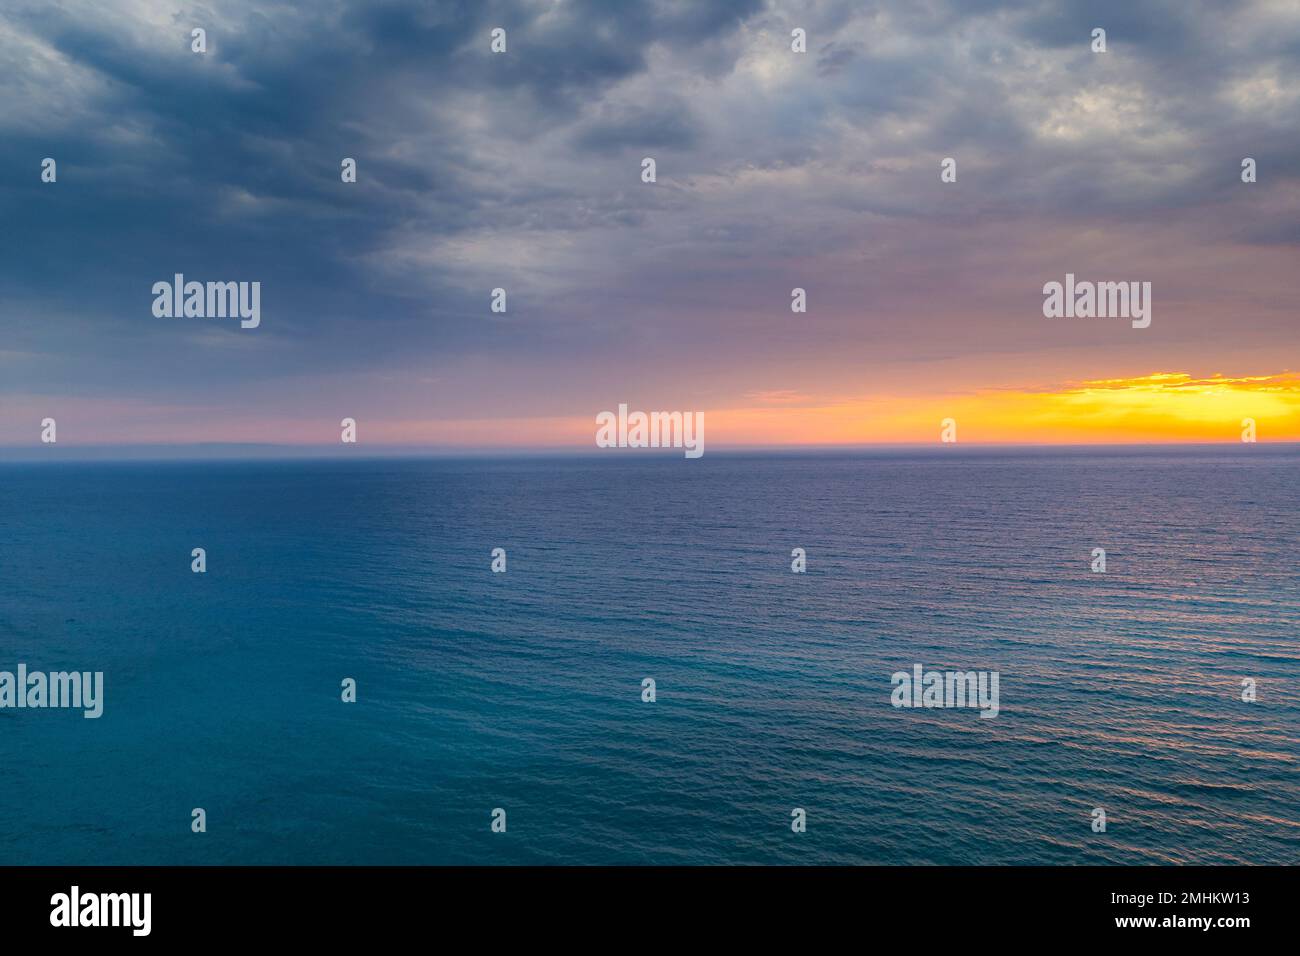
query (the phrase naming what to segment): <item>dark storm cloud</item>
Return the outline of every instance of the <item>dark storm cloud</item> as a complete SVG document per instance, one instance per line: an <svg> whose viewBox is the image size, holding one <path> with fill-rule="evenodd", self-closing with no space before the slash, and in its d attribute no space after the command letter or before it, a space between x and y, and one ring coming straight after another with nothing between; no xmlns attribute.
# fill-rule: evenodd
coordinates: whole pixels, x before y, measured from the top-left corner
<svg viewBox="0 0 1300 956"><path fill-rule="evenodd" d="M178 12L160 29L122 29L132 9L30 6L17 15L15 45L45 47L87 78L78 100L85 119L76 125L44 122L8 129L1 155L7 167L20 171L47 154L61 161L59 189L42 191L25 177L7 177L3 191L13 208L7 225L28 239L7 271L6 288L14 300L46 303L49 311L99 309L105 326L136 325L147 283L180 270L199 277L259 275L279 292L280 329L300 333L363 313L410 309L410 298L428 299L428 286L377 289L350 265L385 237L415 229L442 236L499 220L508 226L526 222L552 197L571 198L577 187L512 180L491 173L497 158L471 141L447 114L479 112L515 150L555 125L569 125L613 83L645 69L645 48L661 41L683 47L708 41L755 9L756 4L601 4L467 4L367 3L313 7L238 5ZM595 115L577 138L587 149L631 139L636 122L646 122L650 145L689 146L695 132L680 107L644 109L634 116ZM357 157L363 174L356 189L340 189L337 164L344 155ZM511 56L486 56L488 31L497 24L509 28ZM205 24L211 48L206 58L189 53L189 29ZM397 347L382 337L366 337L347 360ZM95 353L103 344L79 335L64 348ZM610 211L608 221L634 221L635 210ZM307 363L329 359L308 349ZM596 196L591 208L610 205Z"/></svg>
<svg viewBox="0 0 1300 956"><path fill-rule="evenodd" d="M0 278L0 352L27 356L0 366L8 390L148 395L177 401L231 388L312 390L323 375L361 372L454 377L460 364L550 362L565 382L606 364L633 340L669 351L679 331L714 366L760 348L759 336L735 337L742 309L760 310L796 273L880 271L872 286L909 269L915 247L944 258L953 284L980 273L963 229L1000 224L1021 237L1063 222L1130 232L1149 216L1241 242L1295 245L1293 204L1253 205L1249 221L1224 221L1219 207L1240 197L1237 162L1256 153L1272 184L1294 184L1299 161L1295 21L1281 4L1019 2L819 3L402 2L232 3L175 6L121 1L18 5L0 26L0 200L11 243ZM197 279L262 281L266 319L253 347L238 328L152 319L150 285L178 271ZM848 292L821 293L845 308L816 329L832 349L871 319ZM939 191L938 160L958 156L962 189ZM510 316L486 315L489 289L510 288ZM650 188L639 181L641 155L656 156L660 182ZM789 53L791 27L808 29L809 55ZM38 182L42 157L58 158L58 186ZM489 30L508 30L509 54L488 53ZM1089 52L1091 27L1107 28L1110 53ZM209 54L190 53L189 30L208 29ZM340 184L339 161L356 157L360 182Z"/></svg>

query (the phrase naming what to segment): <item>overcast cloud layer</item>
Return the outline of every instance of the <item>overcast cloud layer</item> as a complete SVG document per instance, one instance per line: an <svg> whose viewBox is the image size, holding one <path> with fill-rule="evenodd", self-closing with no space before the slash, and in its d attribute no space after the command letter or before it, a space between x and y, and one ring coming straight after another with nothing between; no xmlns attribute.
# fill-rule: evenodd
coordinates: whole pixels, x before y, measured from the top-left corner
<svg viewBox="0 0 1300 956"><path fill-rule="evenodd" d="M274 422L281 441L336 439L338 419L414 421L589 416L618 404L690 409L1057 384L1162 371L1259 376L1294 368L1300 232L1300 4L1287 0L1248 2L823 2L357 2L168 4L131 0L8 2L0 16L0 209L6 241L0 276L0 443L35 442L34 414L82 414L86 440L246 436L237 423ZM1041 285L1065 275L1153 282L1154 324L1140 333L1122 322L1054 323L1042 317ZM191 280L260 280L263 324L153 317L151 285L180 271ZM489 313L490 289L508 289L509 313ZM808 289L809 314L789 312L793 286ZM791 28L808 30L808 54L790 53ZM58 183L40 183L41 158L58 159ZM508 30L508 54L489 53L489 32ZM641 157L657 159L658 183L640 183ZM958 183L940 183L939 161L957 158ZM358 183L340 183L342 157L357 158ZM190 29L207 29L208 53L190 53ZM1259 183L1240 183L1244 156L1258 160ZM1089 32L1105 27L1109 52L1091 53Z"/></svg>

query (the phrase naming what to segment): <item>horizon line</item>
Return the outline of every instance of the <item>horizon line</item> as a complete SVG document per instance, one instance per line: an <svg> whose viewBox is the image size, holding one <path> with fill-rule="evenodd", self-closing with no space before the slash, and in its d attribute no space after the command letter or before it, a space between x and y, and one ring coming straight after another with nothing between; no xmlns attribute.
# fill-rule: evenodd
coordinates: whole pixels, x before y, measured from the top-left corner
<svg viewBox="0 0 1300 956"><path fill-rule="evenodd" d="M682 448L601 448L594 446L557 445L541 446L443 446L370 443L353 446L354 450L334 444L298 444L243 442L168 443L36 445L0 445L0 462L138 461L188 459L239 460L242 452L250 460L349 460L458 458L522 458L535 457L608 458L616 451L624 453L619 457L681 458ZM722 444L709 448L706 453L717 455L866 453L888 451L959 453L963 450L1044 451L1123 450L1133 452L1169 449L1222 449L1259 444L1273 449L1300 448L1300 440L1246 441L1170 441L1072 442L904 442L760 445Z"/></svg>

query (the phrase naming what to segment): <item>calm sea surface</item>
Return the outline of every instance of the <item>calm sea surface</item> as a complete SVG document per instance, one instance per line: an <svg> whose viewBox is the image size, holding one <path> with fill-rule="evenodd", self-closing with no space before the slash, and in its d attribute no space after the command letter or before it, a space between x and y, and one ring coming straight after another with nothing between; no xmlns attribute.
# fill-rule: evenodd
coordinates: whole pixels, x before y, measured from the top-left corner
<svg viewBox="0 0 1300 956"><path fill-rule="evenodd" d="M604 458L0 465L0 669L104 671L106 712L0 709L0 863L84 864L185 863L1300 863L1300 450L1259 445L1217 449L909 452L787 456L610 454ZM894 709L890 675L913 667L999 671L1001 714L988 721L969 709ZM1092 548L1107 549L1108 573L1089 572ZM193 807L207 809L208 833L190 833ZM359 702L340 702L342 678L357 679ZM193 547L207 549L207 574L190 573ZM793 547L807 549L807 574L790 573ZM507 833L489 832L492 808L507 809ZM508 573L490 573L494 547L507 549ZM793 807L808 811L807 833L790 832ZM1090 831L1093 807L1107 811L1108 832ZM658 701L641 702L642 678L657 681ZM1246 677L1257 680L1258 702L1240 700Z"/></svg>

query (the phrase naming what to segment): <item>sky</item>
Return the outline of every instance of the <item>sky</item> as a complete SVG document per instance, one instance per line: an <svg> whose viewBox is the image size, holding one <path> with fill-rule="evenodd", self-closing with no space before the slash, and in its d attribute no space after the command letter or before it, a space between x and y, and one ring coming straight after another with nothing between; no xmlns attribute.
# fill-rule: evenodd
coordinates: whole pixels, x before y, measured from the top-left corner
<svg viewBox="0 0 1300 956"><path fill-rule="evenodd" d="M938 442L943 418L955 419L959 441L1030 443L1239 441L1244 417L1256 420L1259 441L1300 441L1300 5L1291 0L1232 2L1093 0L842 2L387 2L380 0L182 4L136 0L9 0L0 14L0 447L40 447L41 419L56 418L60 446L215 443L338 444L341 418L354 418L362 446L594 448L595 415L619 408L704 412L709 447ZM1070 273L1082 280L1151 282L1152 321L1043 316L1044 285ZM154 315L152 286L180 272L187 280L261 282L260 322ZM342 158L356 159L357 182L341 182ZM807 312L791 312L793 288L806 289ZM491 312L492 289L506 289L506 313ZM1256 160L1257 182L1242 183L1242 158ZM193 28L206 30L207 52L191 51ZM807 53L791 51L793 29L806 30ZM656 182L642 182L642 158L655 158ZM944 158L956 159L956 182L940 181ZM57 181L41 181L44 158L57 160ZM506 30L506 53L489 48L496 27ZM1095 27L1106 29L1106 53L1091 50Z"/></svg>

